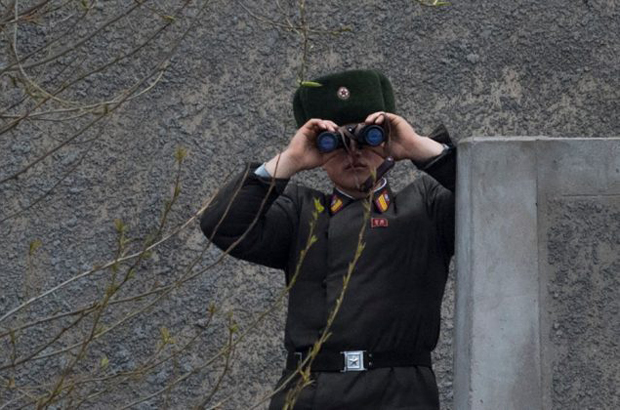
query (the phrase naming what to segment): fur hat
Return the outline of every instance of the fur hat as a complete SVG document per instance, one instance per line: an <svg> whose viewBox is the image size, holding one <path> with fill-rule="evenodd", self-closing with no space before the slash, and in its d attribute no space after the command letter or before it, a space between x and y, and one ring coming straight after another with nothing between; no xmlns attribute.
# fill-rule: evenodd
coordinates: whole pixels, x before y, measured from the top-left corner
<svg viewBox="0 0 620 410"><path fill-rule="evenodd" d="M381 73L375 70L353 70L328 75L316 79L308 83L304 83L296 90L293 103L294 115L299 128L312 117L334 121L339 126L349 124L363 122L370 113L381 111L394 112L395 108L393 89L388 79Z"/></svg>

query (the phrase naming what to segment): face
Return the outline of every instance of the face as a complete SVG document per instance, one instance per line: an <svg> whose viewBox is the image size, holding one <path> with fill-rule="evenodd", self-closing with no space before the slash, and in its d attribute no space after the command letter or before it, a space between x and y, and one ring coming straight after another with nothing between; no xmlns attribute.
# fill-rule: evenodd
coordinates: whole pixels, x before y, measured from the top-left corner
<svg viewBox="0 0 620 410"><path fill-rule="evenodd" d="M375 170L384 162L382 146L376 147L363 146L362 148L353 147L348 151L342 148L333 152L324 164L323 168L326 172L333 183L339 188L348 193L353 193L360 192L361 186L371 174Z"/></svg>

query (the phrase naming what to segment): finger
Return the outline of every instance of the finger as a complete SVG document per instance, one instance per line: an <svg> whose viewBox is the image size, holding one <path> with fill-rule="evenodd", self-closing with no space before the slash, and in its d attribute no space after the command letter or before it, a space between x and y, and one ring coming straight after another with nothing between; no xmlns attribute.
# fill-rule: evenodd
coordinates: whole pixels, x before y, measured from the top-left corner
<svg viewBox="0 0 620 410"><path fill-rule="evenodd" d="M379 113L375 112L368 115L364 122L367 123L374 123L374 120L378 114Z"/></svg>
<svg viewBox="0 0 620 410"><path fill-rule="evenodd" d="M384 118L385 114L383 111L379 111L371 114L366 118L365 122L371 124L375 123L380 124L382 123Z"/></svg>
<svg viewBox="0 0 620 410"><path fill-rule="evenodd" d="M330 120L317 119L315 123L315 125L316 129L321 130L331 130L331 128L332 128L330 124L332 124Z"/></svg>
<svg viewBox="0 0 620 410"><path fill-rule="evenodd" d="M305 130L304 134L305 134L311 139L313 139L324 130L326 129L325 125L323 124L323 120L319 119L311 119L305 123L303 127Z"/></svg>
<svg viewBox="0 0 620 410"><path fill-rule="evenodd" d="M298 133L304 135L306 139L312 143L317 136L318 133L320 133L320 127L319 122L322 120L313 118L307 121L298 131Z"/></svg>
<svg viewBox="0 0 620 410"><path fill-rule="evenodd" d="M328 126L328 129L333 132L336 132L338 128L338 125L332 121L329 120L325 120L325 122Z"/></svg>
<svg viewBox="0 0 620 410"><path fill-rule="evenodd" d="M319 128L320 128L320 122L321 124L322 120L317 118L312 118L305 123L303 127L304 127L311 130L315 130Z"/></svg>

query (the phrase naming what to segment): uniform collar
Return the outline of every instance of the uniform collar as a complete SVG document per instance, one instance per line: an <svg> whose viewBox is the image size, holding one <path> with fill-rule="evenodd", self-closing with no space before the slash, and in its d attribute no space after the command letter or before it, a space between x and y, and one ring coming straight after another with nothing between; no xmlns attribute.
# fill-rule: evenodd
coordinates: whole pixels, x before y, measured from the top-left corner
<svg viewBox="0 0 620 410"><path fill-rule="evenodd" d="M382 180L375 189L373 193L373 203L376 212L381 213L386 212L389 208L392 201L392 193L386 178L382 178ZM334 187L330 203L330 214L334 215L356 200L356 199L338 189L339 188Z"/></svg>

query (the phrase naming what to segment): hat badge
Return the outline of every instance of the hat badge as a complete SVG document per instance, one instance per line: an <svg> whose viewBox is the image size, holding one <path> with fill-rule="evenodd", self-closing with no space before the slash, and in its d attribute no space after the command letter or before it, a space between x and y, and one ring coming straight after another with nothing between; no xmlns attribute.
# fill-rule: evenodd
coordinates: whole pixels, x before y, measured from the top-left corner
<svg viewBox="0 0 620 410"><path fill-rule="evenodd" d="M343 86L337 90L337 97L342 100L346 100L350 97L350 93L349 89Z"/></svg>

